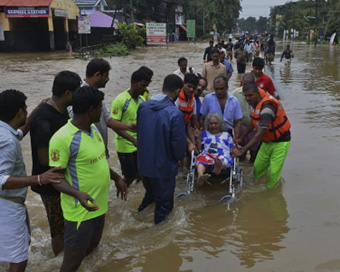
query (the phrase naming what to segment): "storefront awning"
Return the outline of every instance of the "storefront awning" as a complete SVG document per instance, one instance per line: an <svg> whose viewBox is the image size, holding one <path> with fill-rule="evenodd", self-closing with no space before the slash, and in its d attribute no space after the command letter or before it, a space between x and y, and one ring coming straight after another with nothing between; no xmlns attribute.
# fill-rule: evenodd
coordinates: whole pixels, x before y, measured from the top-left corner
<svg viewBox="0 0 340 272"><path fill-rule="evenodd" d="M145 27L145 25L141 23L135 22L134 23L136 26Z"/></svg>
<svg viewBox="0 0 340 272"><path fill-rule="evenodd" d="M180 25L180 26L183 30L187 32L187 27L183 25Z"/></svg>
<svg viewBox="0 0 340 272"><path fill-rule="evenodd" d="M113 19L112 17L103 13L99 11L94 11L88 15L91 19L91 27L97 27L108 28L112 27L112 23Z"/></svg>
<svg viewBox="0 0 340 272"><path fill-rule="evenodd" d="M45 6L49 6L53 0L0 0L0 6L20 7L36 7Z"/></svg>

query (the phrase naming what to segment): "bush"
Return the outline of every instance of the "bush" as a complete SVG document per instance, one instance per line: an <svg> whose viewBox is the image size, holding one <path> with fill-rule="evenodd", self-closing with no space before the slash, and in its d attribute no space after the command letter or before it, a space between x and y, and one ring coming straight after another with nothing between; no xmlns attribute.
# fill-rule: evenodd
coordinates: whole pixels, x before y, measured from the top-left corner
<svg viewBox="0 0 340 272"><path fill-rule="evenodd" d="M110 54L116 56L124 56L129 55L129 51L126 45L125 45L121 43L116 43L118 44L114 44L108 45L102 48L97 52L100 54Z"/></svg>
<svg viewBox="0 0 340 272"><path fill-rule="evenodd" d="M119 34L121 38L122 43L128 47L129 48L135 48L138 46L142 46L145 40L145 29L140 29L134 24L128 24L124 23L119 23L118 26L119 30Z"/></svg>
<svg viewBox="0 0 340 272"><path fill-rule="evenodd" d="M206 33L202 35L201 38L203 40L213 40L213 35L210 34L210 33Z"/></svg>

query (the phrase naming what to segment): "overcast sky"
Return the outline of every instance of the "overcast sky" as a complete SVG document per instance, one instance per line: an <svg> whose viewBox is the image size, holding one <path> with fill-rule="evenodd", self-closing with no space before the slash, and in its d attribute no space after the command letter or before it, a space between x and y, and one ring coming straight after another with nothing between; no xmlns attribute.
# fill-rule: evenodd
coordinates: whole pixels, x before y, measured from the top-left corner
<svg viewBox="0 0 340 272"><path fill-rule="evenodd" d="M261 16L265 17L269 17L270 11L270 7L274 7L273 6L285 4L286 2L290 2L287 0L241 0L242 11L240 14L240 18L247 18L251 16L254 17L258 18Z"/></svg>

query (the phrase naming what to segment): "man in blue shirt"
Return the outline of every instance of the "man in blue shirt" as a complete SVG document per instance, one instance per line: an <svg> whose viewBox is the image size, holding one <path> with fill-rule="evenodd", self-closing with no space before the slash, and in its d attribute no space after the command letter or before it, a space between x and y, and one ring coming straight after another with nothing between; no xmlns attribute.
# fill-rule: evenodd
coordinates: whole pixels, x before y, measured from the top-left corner
<svg viewBox="0 0 340 272"><path fill-rule="evenodd" d="M233 72L234 72L234 70L231 63L227 60L225 58L225 54L224 52L220 52L220 61L226 68L226 76L228 80L229 81L231 77Z"/></svg>
<svg viewBox="0 0 340 272"><path fill-rule="evenodd" d="M207 82L206 78L200 76L199 79L199 83L196 89L195 95L196 107L196 112L197 117L198 121L200 117L200 111L202 103L200 97L205 90L206 90L207 86Z"/></svg>
<svg viewBox="0 0 340 272"><path fill-rule="evenodd" d="M214 86L214 92L207 95L204 99L201 108L200 125L202 129L204 126L205 117L210 113L219 112L223 117L222 130L231 133L234 129L236 139L240 136L241 128L242 111L239 102L235 97L228 93L228 81L226 77L222 76L219 76L214 79L213 88Z"/></svg>

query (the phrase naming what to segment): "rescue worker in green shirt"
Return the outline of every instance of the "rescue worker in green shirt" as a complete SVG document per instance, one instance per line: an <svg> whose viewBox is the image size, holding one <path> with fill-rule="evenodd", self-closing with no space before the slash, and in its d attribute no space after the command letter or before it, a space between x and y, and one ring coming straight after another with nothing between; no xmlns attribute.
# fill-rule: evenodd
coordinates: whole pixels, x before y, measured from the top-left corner
<svg viewBox="0 0 340 272"><path fill-rule="evenodd" d="M124 92L119 94L112 102L111 113L112 118L120 122L127 124L136 124L137 118L137 110L140 104L145 101L143 95L151 80L149 74L143 69L139 69L132 74L130 88ZM116 130L115 137L115 141L116 149L121 166L123 176L128 185L129 186L134 180L139 178L137 166L137 133L128 131Z"/></svg>
<svg viewBox="0 0 340 272"><path fill-rule="evenodd" d="M102 110L102 102L105 94L95 87L89 86L84 86L73 93L73 106L74 118L69 120L67 124L60 128L51 138L49 148L49 165L52 167L61 167L65 169L65 179L61 180L60 184L56 184L55 188L61 192L61 205L64 217L64 254L63 261L60 272L72 271L76 271L83 259L95 249L100 242L105 222L105 215L108 209L108 197L110 185L110 179L114 180L117 190L117 196L121 195L122 200L127 200L127 186L123 179L115 172L110 168L106 156L105 147L103 139L97 127L93 124L99 121Z"/></svg>

